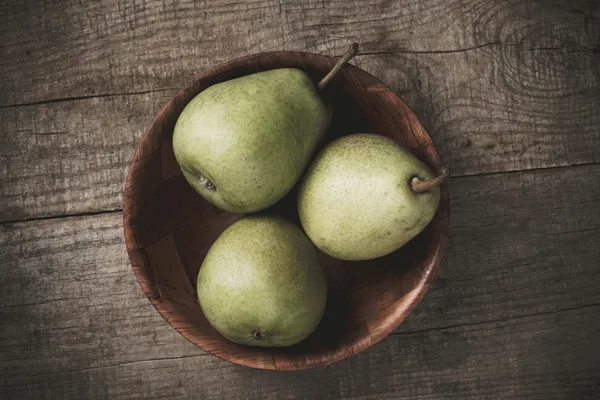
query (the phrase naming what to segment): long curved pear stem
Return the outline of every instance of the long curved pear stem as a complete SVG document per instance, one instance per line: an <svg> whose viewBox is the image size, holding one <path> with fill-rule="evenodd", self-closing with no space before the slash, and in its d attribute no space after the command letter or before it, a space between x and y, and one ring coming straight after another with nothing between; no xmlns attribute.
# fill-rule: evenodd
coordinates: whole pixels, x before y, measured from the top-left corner
<svg viewBox="0 0 600 400"><path fill-rule="evenodd" d="M319 81L318 86L319 90L322 90L329 82L339 71L346 63L358 54L359 47L359 43L353 43L344 54L336 63L329 73L321 80Z"/></svg>
<svg viewBox="0 0 600 400"><path fill-rule="evenodd" d="M447 179L449 172L447 168L443 167L439 170L439 174L437 177L430 180L423 180L415 176L411 181L411 187L414 192L418 194L424 193L433 187L439 185Z"/></svg>

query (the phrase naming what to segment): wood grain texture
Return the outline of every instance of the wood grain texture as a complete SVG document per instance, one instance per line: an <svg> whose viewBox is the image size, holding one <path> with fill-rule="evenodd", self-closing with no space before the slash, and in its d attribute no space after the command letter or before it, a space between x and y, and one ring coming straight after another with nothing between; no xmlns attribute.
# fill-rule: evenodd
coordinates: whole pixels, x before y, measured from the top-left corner
<svg viewBox="0 0 600 400"><path fill-rule="evenodd" d="M206 355L191 355L121 363L102 367L30 376L20 376L11 380L6 393L17 398L94 398L145 399L174 398L270 400L289 399L429 400L434 399L530 399L534 400L561 399L595 400L600 394L600 378L597 372L597 361L589 356L589 343L600 337L599 305L545 315L536 315L520 319L392 336L376 347L356 357L322 369L287 373L252 370L232 365ZM460 343L465 349L459 356L449 343Z"/></svg>
<svg viewBox="0 0 600 400"><path fill-rule="evenodd" d="M600 76L598 4L594 1L489 0L469 1L416 0L397 2L380 0L356 1L254 1L244 2L147 0L133 3L123 0L88 2L65 0L52 2L7 0L0 2L0 60L0 127L0 221L119 209L128 162L144 130L169 97L209 68L238 56L268 50L297 49L332 55L341 53L351 39L361 41L363 55L356 58L355 64L378 77L398 93L414 109L455 176L599 162L600 138Z"/></svg>
<svg viewBox="0 0 600 400"><path fill-rule="evenodd" d="M558 50L523 51L517 46L499 46L495 45L466 52L430 54L378 55L359 56L354 62L386 83L413 108L440 151L443 163L449 166L453 175L470 175L494 172L600 162L600 132L600 77L597 53L564 53ZM122 202L122 190L129 162L144 130L176 89L155 92L84 99L21 107L0 108L0 220L16 220L46 216L120 209Z"/></svg>
<svg viewBox="0 0 600 400"><path fill-rule="evenodd" d="M445 52L503 43L514 44L522 49L547 48L576 51L597 49L600 36L600 26L597 21L598 3L590 0L556 0L551 2L523 0L416 0L398 1L376 0L354 1L338 0L252 0L244 2L208 0L186 0L182 1L148 0L141 1L113 0L86 2L67 0L48 2L41 0L26 1L5 0L1 3L0 22L3 45L0 49L0 76L11 77L0 82L1 106L86 96L147 91L168 88L180 88L214 65L242 55L273 50L296 50L322 54L342 54L350 41L361 41L364 52Z"/></svg>
<svg viewBox="0 0 600 400"><path fill-rule="evenodd" d="M294 398L339 399L598 399L598 304L599 174L597 165L535 170L542 168L599 163L599 3L594 0L363 0L250 0L245 2L208 0L117 0L83 1L0 0L0 221L118 211L129 160L152 118L177 90L214 65L240 55L272 50L302 50L330 55L341 54L350 41L361 41L363 53L352 62L384 81L414 109L456 177L526 169L534 171L452 179L453 213L452 243L440 275L421 304L391 337L353 358L319 370L285 374L256 371L233 366L200 352L166 324L143 296L127 263L118 213L0 225L0 398L199 398L264 399Z"/></svg>
<svg viewBox="0 0 600 400"><path fill-rule="evenodd" d="M120 96L55 103L44 105L0 110L0 194L0 209L4 220L18 219L24 217L46 216L119 209L126 173L130 164L135 145L139 140L144 126L149 124L148 114L142 110L158 110L171 98L170 91L130 96Z"/></svg>
<svg viewBox="0 0 600 400"><path fill-rule="evenodd" d="M200 311L196 291L198 272L210 247L223 231L242 216L220 210L197 194L186 181L175 159L172 142L175 123L188 102L207 87L239 77L277 68L302 68L315 83L329 72L336 61L326 56L296 52L272 52L238 58L209 71L179 93L166 104L145 134L137 150L126 182L123 213L125 240L133 269L145 293L164 319L190 341L209 353L234 363L255 368L275 370L299 370L324 366L354 355L380 341L400 324L424 295L436 274L446 246L449 221L449 202L446 182L440 185L441 195L436 214L423 232L399 250L379 259L356 262L340 261L322 254L321 261L328 279L328 299L324 314L318 327L307 339L293 346L283 348L242 346L226 340L212 327ZM332 140L353 132L375 132L389 137L423 161L435 172L441 169L439 155L430 138L410 108L382 82L357 67L345 65L320 94L333 114L327 133L319 145L323 147ZM283 199L265 212L298 222L297 209L297 189L292 189Z"/></svg>
<svg viewBox="0 0 600 400"><path fill-rule="evenodd" d="M452 179L452 242L438 280L422 302L394 335L361 354L326 368L299 373L271 373L238 368L207 355L188 343L161 319L141 292L129 265L123 240L120 213L7 224L0 228L1 277L0 334L0 392L11 398L104 398L201 397L265 399L287 398L432 399L496 399L529 398L534 399L597 398L600 382L595 347L600 337L597 261L600 253L597 243L600 230L600 165ZM589 190L578 192L581 181Z"/></svg>

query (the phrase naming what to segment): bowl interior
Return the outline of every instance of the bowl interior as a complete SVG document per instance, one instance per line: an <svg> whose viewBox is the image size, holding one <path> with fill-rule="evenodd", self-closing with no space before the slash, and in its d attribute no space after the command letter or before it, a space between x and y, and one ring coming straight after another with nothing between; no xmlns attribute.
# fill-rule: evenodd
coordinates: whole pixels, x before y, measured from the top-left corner
<svg viewBox="0 0 600 400"><path fill-rule="evenodd" d="M289 348L259 348L234 344L221 337L209 324L202 314L196 298L196 278L203 260L211 245L223 231L242 216L219 210L206 201L187 184L175 160L171 143L174 125L185 105L198 93L212 84L263 70L286 67L301 68L317 82L333 66L334 60L328 57L298 52L276 52L259 54L234 60L211 70L175 96L161 111L146 133L136 153L126 184L124 203L124 226L126 243L133 268L144 291L161 315L186 338L206 351L226 360L251 367L269 369L303 369L327 364L352 355L376 343L392 331L422 297L435 273L445 247L448 224L449 204L446 185L442 186L442 199L436 215L425 231L399 250L383 258L360 262L345 262L320 254L328 278L329 294L325 314L317 330L305 341ZM434 170L439 169L439 157L429 137L409 107L385 85L361 69L347 65L322 93L325 101L333 110L332 124L320 147L335 138L349 133L366 132L387 135L409 149ZM265 212L283 215L298 224L295 188L279 203Z"/></svg>

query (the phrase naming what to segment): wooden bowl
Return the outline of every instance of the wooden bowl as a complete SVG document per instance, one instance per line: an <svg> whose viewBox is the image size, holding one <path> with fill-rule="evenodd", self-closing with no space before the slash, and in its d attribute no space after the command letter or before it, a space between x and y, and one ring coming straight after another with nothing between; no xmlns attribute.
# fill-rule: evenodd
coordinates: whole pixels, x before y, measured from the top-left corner
<svg viewBox="0 0 600 400"><path fill-rule="evenodd" d="M297 345L286 348L267 348L243 346L229 342L214 330L203 315L197 301L196 282L198 271L209 248L221 233L242 216L218 210L193 190L184 179L174 157L172 146L172 135L176 120L187 103L202 90L216 83L260 71L285 67L301 68L317 82L334 66L334 59L326 56L296 52L270 52L239 58L212 69L176 95L161 111L146 132L136 153L127 179L124 197L124 234L130 261L139 282L148 298L165 320L187 339L207 352L225 360L250 367L275 370L298 370L326 365L353 355L377 343L396 328L423 296L435 276L445 248L449 221L449 202L446 185L442 185L442 199L436 215L425 231L399 250L386 257L362 262L347 262L320 255L328 276L329 293L325 314L319 326L311 336ZM322 145L334 138L348 133L367 132L387 135L411 150L436 172L440 166L439 156L430 138L410 108L386 86L369 73L348 64L323 91L324 100L332 107L334 116L328 134ZM297 189L267 212L282 214L297 223L296 202Z"/></svg>

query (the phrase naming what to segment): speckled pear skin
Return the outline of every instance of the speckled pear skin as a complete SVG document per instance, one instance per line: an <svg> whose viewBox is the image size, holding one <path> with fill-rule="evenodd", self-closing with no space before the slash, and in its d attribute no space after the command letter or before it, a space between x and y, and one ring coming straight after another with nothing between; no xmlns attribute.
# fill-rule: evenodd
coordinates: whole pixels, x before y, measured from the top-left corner
<svg viewBox="0 0 600 400"><path fill-rule="evenodd" d="M273 205L286 194L300 178L319 140L326 129L330 118L330 112L321 99L318 90L307 74L300 70L287 68L261 72L216 84L199 93L183 110L175 125L173 139L174 154L186 179L196 191L216 206L227 211L241 213L255 212ZM216 186L216 190L211 190L202 185L202 174Z"/></svg>
<svg viewBox="0 0 600 400"><path fill-rule="evenodd" d="M209 250L200 270L197 283L198 299L204 314L213 327L229 340L241 344L270 347L277 346L289 346L297 343L309 336L319 324L324 311L327 295L327 285L324 272L317 259L316 249L299 227L282 218L255 215L243 218L225 230Z"/></svg>
<svg viewBox="0 0 600 400"><path fill-rule="evenodd" d="M440 192L437 186L422 194L415 194L410 187L411 178L431 179L435 177L429 168L409 151L385 136L370 134L353 134L341 138L329 144L316 158L307 172L299 190L298 209L302 226L313 243L324 252L334 257L345 260L365 260L383 256L395 251L422 231L433 218L440 200Z"/></svg>

